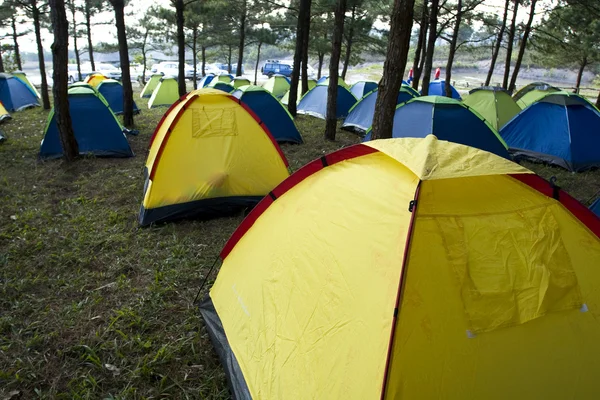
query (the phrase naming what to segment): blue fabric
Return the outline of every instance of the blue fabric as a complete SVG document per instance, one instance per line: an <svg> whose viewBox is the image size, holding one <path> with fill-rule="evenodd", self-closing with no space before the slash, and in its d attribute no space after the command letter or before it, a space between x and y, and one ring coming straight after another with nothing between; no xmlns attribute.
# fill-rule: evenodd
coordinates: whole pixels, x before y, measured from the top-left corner
<svg viewBox="0 0 600 400"><path fill-rule="evenodd" d="M230 85L223 82L218 82L212 87L215 89L216 89L229 93L233 92L235 89L234 87Z"/></svg>
<svg viewBox="0 0 600 400"><path fill-rule="evenodd" d="M366 82L363 81L355 83L350 90L353 95L358 99L360 99L367 94L372 91L378 89L378 84L374 82Z"/></svg>
<svg viewBox="0 0 600 400"><path fill-rule="evenodd" d="M435 135L438 139L466 145L484 150L508 159L510 158L508 151L490 127L474 113L459 104L438 104L415 100L398 107L394 116L393 137L398 138L408 137L415 138L423 138L430 134ZM364 140L367 141L371 139L370 131Z"/></svg>
<svg viewBox="0 0 600 400"><path fill-rule="evenodd" d="M124 109L123 98L123 88L121 84L116 82L110 82L106 83L101 83L98 88L98 90L107 101L111 109L115 115L119 115L123 113ZM133 107L135 113L139 113L139 109L134 100Z"/></svg>
<svg viewBox="0 0 600 400"><path fill-rule="evenodd" d="M326 81L328 78L328 76L322 76L321 78L317 80L317 85L322 83Z"/></svg>
<svg viewBox="0 0 600 400"><path fill-rule="evenodd" d="M301 135L294 123L291 117L280 102L269 93L265 91L251 91L245 92L237 90L232 94L239 99L253 111L264 124L266 128L277 142L304 143Z"/></svg>
<svg viewBox="0 0 600 400"><path fill-rule="evenodd" d="M600 198L599 198L590 206L590 210L595 214L600 217Z"/></svg>
<svg viewBox="0 0 600 400"><path fill-rule="evenodd" d="M198 85L199 88L207 87L211 82L214 78L216 76L212 74L208 74L201 79Z"/></svg>
<svg viewBox="0 0 600 400"><path fill-rule="evenodd" d="M303 96L298 105L297 109L298 113L311 115L319 118L326 119L327 107L327 98L328 86L324 85L317 85ZM345 88L339 85L338 84L338 89L336 109L336 118L339 119L347 116L350 109L358 100Z"/></svg>
<svg viewBox="0 0 600 400"><path fill-rule="evenodd" d="M541 101L533 104L524 110L503 127L500 132L503 138L510 148L523 150L527 151L528 156L560 165L575 171L600 165L600 113L591 106L583 103L565 105Z"/></svg>
<svg viewBox="0 0 600 400"><path fill-rule="evenodd" d="M39 100L37 96L29 86L18 78L12 76L0 78L0 100L9 112L18 111L25 108L39 105Z"/></svg>
<svg viewBox="0 0 600 400"><path fill-rule="evenodd" d="M134 155L122 130L110 109L98 98L94 94L84 95L69 95L69 102L73 128L78 145L80 154L92 154L97 156L116 157L130 157ZM40 150L40 158L60 158L63 153L54 112L48 126Z"/></svg>
<svg viewBox="0 0 600 400"><path fill-rule="evenodd" d="M363 98L351 109L342 126L342 128L350 128L350 130L355 130L364 133L371 127L374 115L378 90L374 90L368 94ZM399 91L396 105L408 101L415 97L412 94L405 91Z"/></svg>
<svg viewBox="0 0 600 400"><path fill-rule="evenodd" d="M445 80L439 80L439 79L430 82L428 95L433 96L435 95L440 96L446 96L445 89ZM451 84L452 98L456 99L461 100L461 96Z"/></svg>

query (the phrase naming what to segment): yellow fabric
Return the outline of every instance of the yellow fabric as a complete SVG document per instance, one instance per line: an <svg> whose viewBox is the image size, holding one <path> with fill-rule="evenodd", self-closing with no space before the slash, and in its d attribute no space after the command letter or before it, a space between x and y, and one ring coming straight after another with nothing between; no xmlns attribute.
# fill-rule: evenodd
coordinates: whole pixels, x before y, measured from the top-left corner
<svg viewBox="0 0 600 400"><path fill-rule="evenodd" d="M153 142L146 164L150 173L157 161L154 178L149 182L143 204L146 209L210 198L234 196L264 196L288 176L288 171L274 144L252 116L227 94L221 91L212 89L202 89L196 92L200 96L192 99L191 95L175 107L167 117ZM183 106L187 107L177 121L173 123L176 115ZM160 146L164 146L160 159L155 159ZM167 131L170 127L171 131L167 141L163 144Z"/></svg>
<svg viewBox="0 0 600 400"><path fill-rule="evenodd" d="M95 88L104 80L109 79L103 75L98 73L95 73L93 74L88 75L84 81L84 83L88 83L90 85Z"/></svg>
<svg viewBox="0 0 600 400"><path fill-rule="evenodd" d="M399 162L406 166L422 180L446 179L450 178L483 175L533 173L515 163L493 154L471 147L445 141L441 141L431 134L424 139L414 138L407 138L400 140L378 140L362 143L385 153Z"/></svg>
<svg viewBox="0 0 600 400"><path fill-rule="evenodd" d="M375 153L333 164L305 179L282 196L264 212L225 260L210 294L253 399L376 399L380 395L394 307L407 231L411 215L407 206L413 198L418 179L407 169L382 153Z"/></svg>
<svg viewBox="0 0 600 400"><path fill-rule="evenodd" d="M179 94L177 81L172 78L169 78L161 80L152 93L152 95L148 102L148 108L150 109L154 107L161 106L169 106L175 103L179 98Z"/></svg>
<svg viewBox="0 0 600 400"><path fill-rule="evenodd" d="M508 176L480 176L422 182L392 355L386 399L533 399L598 398L600 382L597 377L600 366L600 312L600 241L558 203Z"/></svg>
<svg viewBox="0 0 600 400"><path fill-rule="evenodd" d="M163 76L157 75L152 75L150 79L146 84L140 94L140 98L151 96L154 90L158 85L162 77Z"/></svg>
<svg viewBox="0 0 600 400"><path fill-rule="evenodd" d="M9 112L6 109L0 101L0 118L6 116L10 116Z"/></svg>

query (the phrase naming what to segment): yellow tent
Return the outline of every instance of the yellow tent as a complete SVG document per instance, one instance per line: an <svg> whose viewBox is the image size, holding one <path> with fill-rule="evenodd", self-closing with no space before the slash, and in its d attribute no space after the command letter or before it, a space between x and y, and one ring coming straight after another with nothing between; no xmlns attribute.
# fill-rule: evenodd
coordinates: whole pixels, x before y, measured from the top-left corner
<svg viewBox="0 0 600 400"><path fill-rule="evenodd" d="M159 106L169 106L175 103L179 98L178 84L175 78L168 78L162 77L156 87L153 91L151 96L148 102L148 108L150 109Z"/></svg>
<svg viewBox="0 0 600 400"><path fill-rule="evenodd" d="M158 85L160 81L163 76L162 74L153 74L147 82L142 91L140 95L140 98L150 98L154 90Z"/></svg>
<svg viewBox="0 0 600 400"><path fill-rule="evenodd" d="M236 399L600 399L600 220L569 195L519 165L485 151L436 139L431 135L423 139L392 139L375 141L349 147L310 163L287 179L254 208L223 249L221 270L201 310L211 337L224 364Z"/></svg>
<svg viewBox="0 0 600 400"><path fill-rule="evenodd" d="M192 92L172 106L159 123L152 138L150 150L146 163L147 179L140 218L141 225L181 218L194 217L207 218L227 214L237 210L252 207L288 176L287 161L276 142L253 113L247 109L246 105L233 96L220 90L206 88Z"/></svg>
<svg viewBox="0 0 600 400"><path fill-rule="evenodd" d="M107 77L100 73L92 73L87 76L83 82L88 84L95 88L104 80L108 79Z"/></svg>
<svg viewBox="0 0 600 400"><path fill-rule="evenodd" d="M21 71L13 71L12 75L20 79L27 84L30 88L36 95L38 98L42 98L41 97L39 93L35 87L28 78L25 72Z"/></svg>
<svg viewBox="0 0 600 400"><path fill-rule="evenodd" d="M11 116L2 103L0 101L0 122L13 118Z"/></svg>

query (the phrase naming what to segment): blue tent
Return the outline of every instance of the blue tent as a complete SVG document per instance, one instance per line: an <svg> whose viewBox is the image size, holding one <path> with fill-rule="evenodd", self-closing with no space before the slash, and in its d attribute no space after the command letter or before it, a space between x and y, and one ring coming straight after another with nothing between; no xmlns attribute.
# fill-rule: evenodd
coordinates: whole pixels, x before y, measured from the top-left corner
<svg viewBox="0 0 600 400"><path fill-rule="evenodd" d="M323 76L317 80L317 85L320 84L324 83L328 78L328 76Z"/></svg>
<svg viewBox="0 0 600 400"><path fill-rule="evenodd" d="M208 87L216 89L221 90L228 93L232 93L235 89L232 85L222 82L219 82L212 84Z"/></svg>
<svg viewBox="0 0 600 400"><path fill-rule="evenodd" d="M85 87L74 87L69 90L69 103L74 133L79 147L79 154L92 154L96 156L113 157L130 157L134 156L121 126L103 98L94 89ZM40 150L40 159L60 158L63 153L54 112L51 111Z"/></svg>
<svg viewBox="0 0 600 400"><path fill-rule="evenodd" d="M504 126L499 132L517 159L522 158L545 162L563 167L572 171L578 171L600 166L600 112L584 98L578 95L565 92L555 92L546 95L522 111Z"/></svg>
<svg viewBox="0 0 600 400"><path fill-rule="evenodd" d="M394 138L410 137L415 138L423 138L430 134L434 135L439 139L453 142L477 148L490 152L505 158L510 158L507 147L495 129L479 114L467 107L461 101L440 96L425 96L415 98L398 106L394 115L393 134ZM371 140L371 129L366 134L365 141Z"/></svg>
<svg viewBox="0 0 600 400"><path fill-rule="evenodd" d="M430 82L428 96L446 96L445 87L445 80L437 79ZM452 98L456 99L461 100L461 96L451 84Z"/></svg>
<svg viewBox="0 0 600 400"><path fill-rule="evenodd" d="M265 89L259 86L248 85L239 88L232 94L237 98L254 112L270 133L277 142L282 143L286 142L299 144L303 143L303 139L294 122L292 117L284 106L269 92Z"/></svg>
<svg viewBox="0 0 600 400"><path fill-rule="evenodd" d="M115 115L119 115L123 113L123 88L121 83L115 80L109 79L100 82L100 83L97 87L98 92L105 98L109 106ZM133 106L134 108L134 113L139 113L140 111L137 105L134 100Z"/></svg>
<svg viewBox="0 0 600 400"><path fill-rule="evenodd" d="M300 114L305 114L324 119L326 119L327 109L327 98L328 86L326 85L319 84L304 95L298 104L297 111ZM357 101L357 100L348 89L338 84L338 88L336 114L337 119L343 118L347 116L349 111Z"/></svg>
<svg viewBox="0 0 600 400"><path fill-rule="evenodd" d="M348 115L344 121L342 129L358 133L363 134L371 127L374 115L378 90L376 89L368 93L357 102L350 110ZM399 91L396 104L404 103L420 95L416 91L409 86L403 84L400 91Z"/></svg>
<svg viewBox="0 0 600 400"><path fill-rule="evenodd" d="M359 81L352 85L350 89L351 93L358 99L362 98L368 93L374 90L378 89L378 85L376 82L368 81Z"/></svg>
<svg viewBox="0 0 600 400"><path fill-rule="evenodd" d="M590 210L595 214L600 217L600 198L599 198L590 206Z"/></svg>
<svg viewBox="0 0 600 400"><path fill-rule="evenodd" d="M0 73L0 101L9 112L18 111L35 106L39 106L39 101L35 92L23 81L9 74Z"/></svg>
<svg viewBox="0 0 600 400"><path fill-rule="evenodd" d="M198 84L198 88L200 88L207 87L211 82L214 79L215 75L211 73L209 73L200 80Z"/></svg>

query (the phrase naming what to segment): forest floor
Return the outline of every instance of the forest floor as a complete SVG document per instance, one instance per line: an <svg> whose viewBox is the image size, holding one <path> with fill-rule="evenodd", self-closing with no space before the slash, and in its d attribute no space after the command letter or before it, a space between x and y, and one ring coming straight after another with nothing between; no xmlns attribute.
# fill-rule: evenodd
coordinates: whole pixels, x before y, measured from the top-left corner
<svg viewBox="0 0 600 400"><path fill-rule="evenodd" d="M14 113L14 119L1 126L9 139L0 146L0 399L134 399L165 398L188 399L229 399L225 377L193 301L202 281L228 238L242 220L243 215L206 221L182 221L140 229L137 223L144 182L142 172L150 136L166 108L147 110L145 101L136 95L136 100L143 112L135 118L139 136L128 137L137 157L126 159L100 159L89 157L70 164L59 160L39 162L37 156L48 113L40 108ZM302 116L297 122L306 144L282 146L293 170L324 154L360 141L356 136L339 130L336 143L323 140L324 121ZM600 188L600 171L572 174L561 169L532 164L526 166L546 177L557 176L559 185L587 204ZM208 284L199 297L207 295Z"/></svg>

